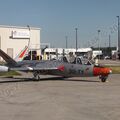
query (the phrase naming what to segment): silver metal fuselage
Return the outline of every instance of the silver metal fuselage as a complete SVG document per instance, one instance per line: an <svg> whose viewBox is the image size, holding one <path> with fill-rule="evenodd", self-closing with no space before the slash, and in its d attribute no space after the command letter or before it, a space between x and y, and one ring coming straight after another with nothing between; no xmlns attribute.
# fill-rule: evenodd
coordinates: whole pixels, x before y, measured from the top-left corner
<svg viewBox="0 0 120 120"><path fill-rule="evenodd" d="M90 65L78 64L74 64L60 61L56 60L46 61L31 61L25 60L27 61L18 62L18 65L17 63L16 68L25 67L31 67L33 68L32 73L33 71L37 71L41 74L55 75L67 77L75 77L73 76L78 77L89 77L93 76L93 69L94 65ZM48 70L50 69L55 68L60 68L58 67L63 66L64 68L64 70L58 70L60 69L54 70ZM47 70L46 69L47 67L49 69ZM39 70L40 69L42 70Z"/></svg>

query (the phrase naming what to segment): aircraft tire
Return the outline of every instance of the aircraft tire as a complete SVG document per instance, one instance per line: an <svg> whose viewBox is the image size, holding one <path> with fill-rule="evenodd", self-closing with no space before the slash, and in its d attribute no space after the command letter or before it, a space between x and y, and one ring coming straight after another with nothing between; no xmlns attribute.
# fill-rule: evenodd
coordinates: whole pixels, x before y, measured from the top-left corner
<svg viewBox="0 0 120 120"><path fill-rule="evenodd" d="M34 72L33 76L34 74L34 81L40 81L40 75L36 72Z"/></svg>
<svg viewBox="0 0 120 120"><path fill-rule="evenodd" d="M106 78L102 78L101 81L102 82L106 82Z"/></svg>
<svg viewBox="0 0 120 120"><path fill-rule="evenodd" d="M35 79L35 81L40 81L40 76L38 74Z"/></svg>
<svg viewBox="0 0 120 120"><path fill-rule="evenodd" d="M101 81L102 82L106 82L107 78L107 76L102 76L100 77Z"/></svg>

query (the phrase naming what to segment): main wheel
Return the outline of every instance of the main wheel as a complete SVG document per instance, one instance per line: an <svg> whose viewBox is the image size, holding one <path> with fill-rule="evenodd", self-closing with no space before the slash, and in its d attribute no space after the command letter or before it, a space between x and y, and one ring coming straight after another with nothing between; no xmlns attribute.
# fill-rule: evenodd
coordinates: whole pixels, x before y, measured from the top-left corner
<svg viewBox="0 0 120 120"><path fill-rule="evenodd" d="M35 77L33 77L35 81L40 81L40 75L37 71L33 73L33 76Z"/></svg>
<svg viewBox="0 0 120 120"><path fill-rule="evenodd" d="M106 82L107 78L107 76L102 76L98 77L101 79L101 82Z"/></svg>
<svg viewBox="0 0 120 120"><path fill-rule="evenodd" d="M101 81L102 82L106 82L107 79L106 78L102 78Z"/></svg>

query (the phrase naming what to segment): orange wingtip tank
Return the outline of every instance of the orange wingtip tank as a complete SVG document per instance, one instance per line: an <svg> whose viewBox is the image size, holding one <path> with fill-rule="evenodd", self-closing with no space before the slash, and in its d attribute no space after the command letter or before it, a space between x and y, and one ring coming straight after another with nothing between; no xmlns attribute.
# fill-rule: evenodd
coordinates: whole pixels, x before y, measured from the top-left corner
<svg viewBox="0 0 120 120"><path fill-rule="evenodd" d="M112 70L110 68L102 67L95 67L94 66L93 71L94 76L99 76L100 75L107 76L107 75L112 73Z"/></svg>

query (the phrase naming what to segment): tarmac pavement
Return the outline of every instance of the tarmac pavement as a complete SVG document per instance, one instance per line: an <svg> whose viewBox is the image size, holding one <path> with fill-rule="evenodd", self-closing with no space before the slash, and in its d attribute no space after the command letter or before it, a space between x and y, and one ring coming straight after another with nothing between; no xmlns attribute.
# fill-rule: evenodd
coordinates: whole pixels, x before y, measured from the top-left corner
<svg viewBox="0 0 120 120"><path fill-rule="evenodd" d="M120 74L113 74L109 76L109 82L103 83L97 78L75 78L66 79L64 80L58 77L52 78L43 78L40 82L36 82L31 79L25 78L0 78L0 120L119 120L120 118Z"/></svg>

